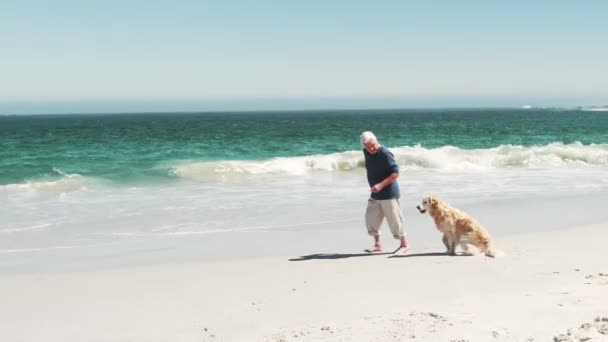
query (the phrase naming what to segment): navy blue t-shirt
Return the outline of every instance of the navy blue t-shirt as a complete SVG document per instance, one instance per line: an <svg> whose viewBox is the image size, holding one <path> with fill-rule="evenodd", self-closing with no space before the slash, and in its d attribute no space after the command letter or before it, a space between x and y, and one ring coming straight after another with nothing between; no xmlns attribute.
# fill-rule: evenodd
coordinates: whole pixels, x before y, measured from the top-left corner
<svg viewBox="0 0 608 342"><path fill-rule="evenodd" d="M382 145L374 155L368 153L366 149L363 149L365 160L365 164L367 172L367 177L370 188L379 183L394 173L399 173L399 169L392 152L383 146ZM371 193L371 197L376 200L397 199L400 197L400 188L396 179L392 183L384 188L379 192L375 193Z"/></svg>

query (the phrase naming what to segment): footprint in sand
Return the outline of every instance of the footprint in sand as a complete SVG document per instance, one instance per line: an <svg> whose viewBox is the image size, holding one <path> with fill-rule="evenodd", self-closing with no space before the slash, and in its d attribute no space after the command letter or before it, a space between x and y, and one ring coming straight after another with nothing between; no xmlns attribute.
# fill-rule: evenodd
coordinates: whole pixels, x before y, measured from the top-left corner
<svg viewBox="0 0 608 342"><path fill-rule="evenodd" d="M595 281L595 284L600 285L608 285L608 273L599 273L595 274L590 274L584 277L589 281L585 282L586 285L590 285L593 284L592 281Z"/></svg>

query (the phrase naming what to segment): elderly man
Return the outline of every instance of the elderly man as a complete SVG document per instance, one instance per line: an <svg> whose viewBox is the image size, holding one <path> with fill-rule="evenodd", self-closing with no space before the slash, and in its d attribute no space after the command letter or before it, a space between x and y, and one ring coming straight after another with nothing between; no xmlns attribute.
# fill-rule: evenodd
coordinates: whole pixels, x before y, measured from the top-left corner
<svg viewBox="0 0 608 342"><path fill-rule="evenodd" d="M363 151L364 155L368 182L370 187L371 195L369 199L365 216L367 229L368 233L374 237L374 246L366 251L372 253L381 252L382 248L380 240L380 227L385 217L390 228L392 234L395 239L400 240L400 245L393 253L397 255L405 254L408 248L405 238L403 219L399 202L400 192L399 186L397 180L399 176L399 169L394 157L393 153L379 143L376 137L372 132L367 131L362 133L360 138L361 142L364 147Z"/></svg>

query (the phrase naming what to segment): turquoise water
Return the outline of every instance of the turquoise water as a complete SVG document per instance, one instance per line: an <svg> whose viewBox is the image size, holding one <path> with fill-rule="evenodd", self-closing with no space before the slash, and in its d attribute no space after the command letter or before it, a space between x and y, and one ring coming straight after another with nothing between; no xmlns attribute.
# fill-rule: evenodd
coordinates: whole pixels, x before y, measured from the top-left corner
<svg viewBox="0 0 608 342"><path fill-rule="evenodd" d="M121 183L170 181L176 177L170 170L175 163L210 161L257 161L280 157L323 155L360 149L358 137L363 130L373 130L383 143L389 147L420 146L427 149L454 146L463 149L489 149L503 145L530 146L544 146L555 142L591 144L608 144L608 113L566 110L479 109L475 110L377 110L277 112L126 114L9 116L0 117L0 184L11 184L39 180L60 178L65 174L73 174L104 179ZM588 163L589 155L582 157Z"/></svg>

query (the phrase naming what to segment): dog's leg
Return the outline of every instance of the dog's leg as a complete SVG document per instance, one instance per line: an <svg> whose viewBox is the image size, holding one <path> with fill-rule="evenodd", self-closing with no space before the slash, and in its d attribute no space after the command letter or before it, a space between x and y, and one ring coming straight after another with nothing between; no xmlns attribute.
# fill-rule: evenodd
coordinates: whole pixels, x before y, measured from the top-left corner
<svg viewBox="0 0 608 342"><path fill-rule="evenodd" d="M459 244L462 251L462 255L464 255L468 256L472 255L470 251L469 252L470 244L469 246L470 238L469 234L458 234L458 244Z"/></svg>
<svg viewBox="0 0 608 342"><path fill-rule="evenodd" d="M467 240L461 238L460 245L460 246L463 252L462 255L470 256L475 255L470 251L469 246L469 244Z"/></svg>
<svg viewBox="0 0 608 342"><path fill-rule="evenodd" d="M456 242L457 244L456 237L451 233L447 233L446 236L447 236L448 246L448 254L453 256L456 255Z"/></svg>
<svg viewBox="0 0 608 342"><path fill-rule="evenodd" d="M444 233L442 239L442 241L444 245L446 248L446 252L449 252L450 250L450 246L448 240L447 234Z"/></svg>

